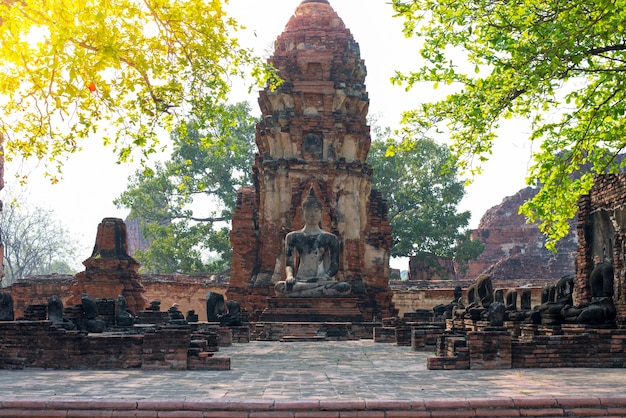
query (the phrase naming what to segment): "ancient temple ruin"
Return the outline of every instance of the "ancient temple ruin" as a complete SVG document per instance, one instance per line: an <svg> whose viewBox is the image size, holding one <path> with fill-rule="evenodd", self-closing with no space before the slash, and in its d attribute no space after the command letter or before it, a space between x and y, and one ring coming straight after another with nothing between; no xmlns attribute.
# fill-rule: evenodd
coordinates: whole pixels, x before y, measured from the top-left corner
<svg viewBox="0 0 626 418"><path fill-rule="evenodd" d="M546 284L541 295L541 304L530 307L530 289L522 289L521 305L516 304L516 291L503 289L492 289L489 276L482 275L468 290L466 297L454 301L442 310L448 309L445 326L440 329L435 348L437 356L428 359L428 369L478 369L560 367L626 367L626 310L624 252L626 221L624 206L626 199L626 174L597 176L589 194L581 197L578 203L577 225L578 245L576 264L576 275L566 275L553 284ZM426 329L412 328L411 332L425 335ZM413 339L412 343L419 343L420 339ZM423 335L420 344L424 345Z"/></svg>
<svg viewBox="0 0 626 418"><path fill-rule="evenodd" d="M245 188L238 193L231 235L233 250L231 277L227 298L240 301L252 320L257 320L267 305L267 298L274 295L273 284L285 279L285 256L283 245L285 235L303 225L299 208L305 196L313 189L323 205L322 229L339 236L340 246L338 280L348 282L352 287L352 293L364 318L393 315L392 294L388 286L390 249L392 245L391 228L387 218L387 206L380 193L372 189L372 169L366 162L371 140L369 127L366 120L369 102L365 86L366 69L357 43L327 0L305 0L298 7L283 32L276 41L274 54L269 60L277 69L283 83L274 91L268 88L260 92L259 102L263 117L257 125L256 142L259 150L253 167L254 187Z"/></svg>
<svg viewBox="0 0 626 418"><path fill-rule="evenodd" d="M84 261L85 271L76 274L76 281L72 287L72 297L65 303L72 304L79 304L82 294L98 295L98 297L115 299L120 294L127 300L129 310L136 313L148 306L148 301L143 294L143 288L138 270L140 266L138 262L128 254L127 228L124 222L117 218L105 218L98 226L96 241L92 255Z"/></svg>

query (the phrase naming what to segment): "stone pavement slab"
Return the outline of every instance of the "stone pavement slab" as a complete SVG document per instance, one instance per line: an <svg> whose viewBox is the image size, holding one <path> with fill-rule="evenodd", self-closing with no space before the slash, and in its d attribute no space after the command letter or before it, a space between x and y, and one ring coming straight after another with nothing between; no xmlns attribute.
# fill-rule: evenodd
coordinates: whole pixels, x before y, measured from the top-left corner
<svg viewBox="0 0 626 418"><path fill-rule="evenodd" d="M216 355L231 357L231 371L195 371L89 370L77 371L30 369L14 371L0 370L0 400L28 400L71 401L91 400L176 401L239 400L306 401L402 400L473 399L495 398L580 397L594 398L626 396L626 371L622 369L532 369L481 371L431 371L426 369L426 359L434 353L413 351L409 348L363 340L346 342L254 342L223 348Z"/></svg>

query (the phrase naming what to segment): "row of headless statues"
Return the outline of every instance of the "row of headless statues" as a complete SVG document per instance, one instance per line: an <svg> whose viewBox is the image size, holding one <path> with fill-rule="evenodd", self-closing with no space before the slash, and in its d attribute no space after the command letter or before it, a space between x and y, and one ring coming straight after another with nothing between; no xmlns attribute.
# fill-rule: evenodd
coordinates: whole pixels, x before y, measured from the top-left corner
<svg viewBox="0 0 626 418"><path fill-rule="evenodd" d="M541 304L531 308L531 296L530 289L522 289L519 309L517 305L517 291L509 290L505 295L502 289L494 291L490 276L482 275L468 288L467 299L463 298L461 288L455 288L454 300L449 305L440 305L434 308L434 313L445 318L465 318L475 320L487 320L494 326L501 326L504 321L521 321L534 324L555 325L564 323L597 324L613 323L617 313L613 300L613 266L607 262L599 262L591 273L589 280L592 296L590 302L574 305L573 300L574 279L571 275L563 277L554 286L546 285L542 292ZM217 321L226 326L236 326L241 324L239 303L232 301L225 301L222 294L208 292L206 302L208 321ZM86 319L87 330L91 332L101 332L105 325L98 317L97 305L89 295L83 295L81 300ZM52 296L48 302L48 317L54 324L67 329L75 329L75 325L63 317L63 305L57 296ZM120 295L116 300L115 323L119 326L129 326L135 322L136 317L126 309L126 300ZM292 291L298 295L309 294L311 289L317 294L325 294L340 282L333 282L310 287L306 286L311 283L294 280L293 284L304 283L303 287L293 286ZM0 321L14 321L13 301L9 293L4 291L0 293ZM174 305L167 311L172 320L197 321L197 315L191 310L186 319ZM148 309L159 310L158 301L154 301Z"/></svg>
<svg viewBox="0 0 626 418"><path fill-rule="evenodd" d="M599 262L591 273L589 280L592 296L590 301L576 305L573 302L574 276L566 276L562 278L554 285L547 285L542 289L541 304L531 308L531 289L522 289L519 309L517 303L517 290L510 290L505 293L502 289L494 292L491 277L487 275L481 275L468 289L466 299L462 297L461 288L456 287L454 299L449 305L440 305L434 308L435 314L448 318L463 318L475 320L488 320L492 326L501 326L504 321L518 321L532 324L555 325L566 323L589 324L599 325L612 323L616 317L617 311L613 302L613 266L607 262Z"/></svg>
<svg viewBox="0 0 626 418"><path fill-rule="evenodd" d="M81 299L81 319L78 323L66 317L64 307L60 298L56 294L48 298L46 314L48 319L54 326L68 330L74 330L79 329L94 333L101 333L110 325L121 327L129 327L138 322L138 317L128 309L126 299L120 294L115 301L115 312L112 324L107 324L99 314L98 304L87 294L82 294ZM208 292L206 298L207 318L208 322L218 322L223 326L241 326L241 311L240 304L235 301L225 301L224 296L213 292ZM0 321L15 321L13 298L7 291L0 291ZM193 322L198 322L198 316L192 309L188 312L186 318L178 309L178 304L174 304L167 310L167 322L179 324ZM160 301L156 300L151 302L145 311L160 311Z"/></svg>

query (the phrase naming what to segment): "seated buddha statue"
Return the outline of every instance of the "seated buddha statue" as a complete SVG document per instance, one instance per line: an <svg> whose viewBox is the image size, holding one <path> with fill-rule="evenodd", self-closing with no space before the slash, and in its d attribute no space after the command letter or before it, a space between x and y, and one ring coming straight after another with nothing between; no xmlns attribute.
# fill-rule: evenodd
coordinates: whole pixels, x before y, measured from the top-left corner
<svg viewBox="0 0 626 418"><path fill-rule="evenodd" d="M286 279L276 283L274 288L277 295L287 297L316 297L348 295L351 291L350 283L337 281L333 278L338 273L339 261L339 240L334 234L324 231L320 227L323 207L312 187L307 197L303 202L301 208L304 225L302 229L288 233L285 238L286 270Z"/></svg>

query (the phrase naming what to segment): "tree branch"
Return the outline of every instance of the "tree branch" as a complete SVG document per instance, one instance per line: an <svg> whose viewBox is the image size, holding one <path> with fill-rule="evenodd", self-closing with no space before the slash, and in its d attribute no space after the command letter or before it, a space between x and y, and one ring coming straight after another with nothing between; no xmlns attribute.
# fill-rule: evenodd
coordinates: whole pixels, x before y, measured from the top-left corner
<svg viewBox="0 0 626 418"><path fill-rule="evenodd" d="M230 220L224 217L218 217L200 218L191 217L188 219L198 222L212 222L210 223L219 222Z"/></svg>
<svg viewBox="0 0 626 418"><path fill-rule="evenodd" d="M588 49L588 53L592 55L599 55L606 52L617 51L626 51L626 44L619 44L617 45L607 46L603 47Z"/></svg>

